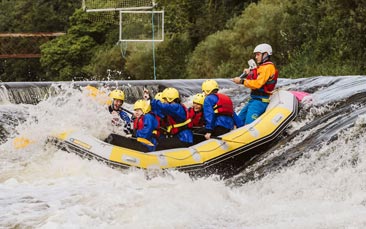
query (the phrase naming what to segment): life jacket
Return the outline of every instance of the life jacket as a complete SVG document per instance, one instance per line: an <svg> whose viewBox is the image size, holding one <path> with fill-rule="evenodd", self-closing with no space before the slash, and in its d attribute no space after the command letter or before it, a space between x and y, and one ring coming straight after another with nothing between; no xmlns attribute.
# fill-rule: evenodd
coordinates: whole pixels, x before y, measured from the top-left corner
<svg viewBox="0 0 366 229"><path fill-rule="evenodd" d="M275 88L279 74L277 69L275 67L275 74L269 77L267 81L262 87L257 90L253 90L256 91L258 91L253 93L253 94L262 95L262 93L265 93L270 95ZM256 67L255 69L251 70L247 77L245 77L249 80L256 80L258 76L257 69ZM273 63L269 61L267 62L266 62L259 66L269 65L267 64L273 64Z"/></svg>
<svg viewBox="0 0 366 229"><path fill-rule="evenodd" d="M152 113L154 115L158 122L158 126L157 127L153 132L154 135L158 138L160 137L161 133L161 123L162 123L161 119L162 121L161 117L152 112L149 113Z"/></svg>
<svg viewBox="0 0 366 229"><path fill-rule="evenodd" d="M143 129L144 125L144 115L142 115L138 118L135 118L133 122L133 127L134 131L140 130Z"/></svg>
<svg viewBox="0 0 366 229"><path fill-rule="evenodd" d="M143 129L144 125L144 116L146 115L143 115L138 118L135 118L133 124L133 130L135 135L136 135L136 131L139 130ZM158 127L153 131L153 135L158 138L160 135L160 130L159 132L160 126L160 117L151 112L148 113L152 114L157 119L158 123Z"/></svg>
<svg viewBox="0 0 366 229"><path fill-rule="evenodd" d="M234 112L233 107L233 103L231 99L226 95L219 93L214 94L218 97L218 100L216 104L213 108L215 113L218 115L222 115L233 116Z"/></svg>
<svg viewBox="0 0 366 229"><path fill-rule="evenodd" d="M180 131L188 128L188 124L189 124L191 120L188 117L188 110L183 103L182 105L185 111L186 115L186 119L184 122L178 123L170 116L166 116L167 118L168 125L166 129L167 133L174 135L178 134Z"/></svg>
<svg viewBox="0 0 366 229"><path fill-rule="evenodd" d="M160 134L164 134L164 135L168 134L167 131L167 126L169 125L168 123L168 119L166 115L164 118L162 118L158 116L159 120L158 118L159 122L159 130Z"/></svg>
<svg viewBox="0 0 366 229"><path fill-rule="evenodd" d="M188 122L188 126L189 128L196 127L203 127L204 125L203 113L202 110L199 112L195 112L192 106L188 110L188 116L190 120L189 124Z"/></svg>

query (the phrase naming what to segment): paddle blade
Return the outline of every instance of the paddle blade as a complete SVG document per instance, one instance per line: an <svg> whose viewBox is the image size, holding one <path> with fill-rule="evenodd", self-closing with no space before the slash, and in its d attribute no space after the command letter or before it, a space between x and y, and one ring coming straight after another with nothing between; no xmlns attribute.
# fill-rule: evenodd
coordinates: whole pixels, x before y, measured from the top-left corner
<svg viewBox="0 0 366 229"><path fill-rule="evenodd" d="M15 149L21 149L26 147L30 144L34 143L35 142L31 140L23 137L18 137L13 140L13 145Z"/></svg>
<svg viewBox="0 0 366 229"><path fill-rule="evenodd" d="M150 146L154 146L154 144L148 140L147 139L138 137L136 140L139 142L143 143Z"/></svg>
<svg viewBox="0 0 366 229"><path fill-rule="evenodd" d="M98 102L99 104L104 105L111 105L112 100L108 96L105 92L101 91L95 87L89 85L84 88L88 91L88 96L89 96Z"/></svg>

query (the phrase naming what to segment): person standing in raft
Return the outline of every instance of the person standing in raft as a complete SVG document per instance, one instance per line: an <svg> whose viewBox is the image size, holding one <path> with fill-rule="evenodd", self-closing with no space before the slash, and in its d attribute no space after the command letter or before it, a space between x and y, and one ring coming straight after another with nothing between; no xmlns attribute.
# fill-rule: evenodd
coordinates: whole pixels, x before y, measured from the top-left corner
<svg viewBox="0 0 366 229"><path fill-rule="evenodd" d="M243 124L234 111L233 104L232 100L226 95L218 93L219 87L218 83L214 80L210 79L202 82L202 90L206 95L203 106L203 111L205 122L205 138L209 139L213 136L218 136L224 134L228 132L236 127L241 127Z"/></svg>
<svg viewBox="0 0 366 229"><path fill-rule="evenodd" d="M193 135L191 130L188 126L188 113L187 109L181 102L180 96L178 90L170 87L165 89L162 93L162 97L165 102L161 102L160 100L156 99L152 99L150 102L153 110L164 115L166 124L166 138L160 138L160 140L156 150L160 150L174 148L187 147L193 144Z"/></svg>
<svg viewBox="0 0 366 229"><path fill-rule="evenodd" d="M259 44L254 50L255 57L258 67L251 70L247 69L244 69L244 73L247 75L245 79L238 77L233 78L232 81L238 84L242 84L246 87L251 89L250 98L249 102L246 105L240 112L238 116L243 121L245 125L250 123L257 119L260 115L264 113L269 103L269 98L271 94L275 88L277 82L278 74L278 70L276 69L274 64L269 60L272 55L272 47L268 44Z"/></svg>
<svg viewBox="0 0 366 229"><path fill-rule="evenodd" d="M145 100L137 100L134 105L134 117L133 134L124 136L119 135L115 134L111 134L106 140L108 143L119 146L135 150L142 152L148 152L155 151L157 144L157 139L156 132L159 126L159 124L155 114L151 112L151 107L149 102Z"/></svg>
<svg viewBox="0 0 366 229"><path fill-rule="evenodd" d="M132 134L131 122L131 118L130 117L127 113L122 107L125 97L124 91L118 90L117 89L112 91L109 95L109 96L112 100L111 105L107 107L109 111L112 115L112 124L116 126L122 126L123 128L123 132L126 134Z"/></svg>

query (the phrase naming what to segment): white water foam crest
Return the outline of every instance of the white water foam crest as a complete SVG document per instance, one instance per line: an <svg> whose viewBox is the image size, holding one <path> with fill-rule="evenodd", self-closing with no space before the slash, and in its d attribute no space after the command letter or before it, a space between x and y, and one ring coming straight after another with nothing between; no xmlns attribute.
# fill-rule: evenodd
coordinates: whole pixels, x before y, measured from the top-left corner
<svg viewBox="0 0 366 229"><path fill-rule="evenodd" d="M260 180L245 185L239 189L257 201L255 205L260 206L265 210L253 215L263 222L263 218L267 217L273 220L273 225L258 225L253 228L280 228L284 227L289 228L309 228L363 228L366 224L366 220L362 215L366 214L366 185L365 181L366 173L366 135L364 130L361 132L356 128L342 133L339 139L327 145L325 143L319 150L306 152L303 157L296 162L295 165L286 168L276 173L272 173Z"/></svg>
<svg viewBox="0 0 366 229"><path fill-rule="evenodd" d="M189 227L193 228L195 224L201 225L216 221L218 226L224 225L220 216L227 210L232 210L229 204L227 209L217 206L213 199L222 205L230 195L227 189L223 184L212 179L203 179L196 181L192 181L187 174L172 171L168 177L157 177L147 181L144 175L140 170L125 174L109 168L98 162L84 160L75 155L59 152L41 164L35 161L33 165L29 165L21 174L21 178L10 178L0 185L0 192L6 194L6 198L0 198L0 203L3 207L0 212L4 216L1 224L6 227L15 227L66 228L70 227L87 228L98 228L102 227L115 228L125 227L130 228L144 228L153 226L155 228L185 227L190 219L195 219ZM209 211L216 216L216 220L200 216L202 207ZM196 193L198 190L204 190L208 187L216 192ZM21 220L17 220L22 213ZM186 201L195 199L199 201Z"/></svg>
<svg viewBox="0 0 366 229"><path fill-rule="evenodd" d="M9 97L8 91L4 85L1 85L0 96L0 105L9 104L11 103Z"/></svg>
<svg viewBox="0 0 366 229"><path fill-rule="evenodd" d="M91 134L102 139L108 136L108 134L112 132L113 128L110 115L105 106L100 104L90 96L88 96L89 91L75 89L71 86L64 86L61 88L56 88L58 91L57 95L48 98L40 102L36 105L27 105L28 119L16 128L18 135L13 137L21 138L20 137L31 140L33 143L21 150L29 150L32 145L37 145L37 147L41 147L44 143L49 135L58 134L64 131L77 130L82 132ZM12 145L13 139L9 139L8 143L3 145L5 151L12 151L15 149ZM130 105L125 103L124 106L128 107Z"/></svg>
<svg viewBox="0 0 366 229"><path fill-rule="evenodd" d="M76 155L67 153L49 145L44 145L41 140L51 131L59 131L63 128L79 128L83 131L102 137L107 133L110 117L107 111L86 97L83 93L71 88L63 88L70 94L64 94L42 101L40 105L29 106L30 118L17 129L20 135L35 136L37 142L19 151L14 150L10 144L0 145L0 228L196 228L256 228L260 229L285 228L366 228L366 186L365 117L361 116L356 120L354 128L339 134L339 138L314 150L305 152L303 156L291 166L268 175L262 179L246 183L239 187L231 188L215 177L193 180L186 174L171 170L168 176L152 178L148 181L141 170L125 171L114 170L97 161L83 159ZM298 143L317 128L313 128L293 139L293 143ZM316 108L307 118L312 121L323 108ZM301 121L293 128L297 129L304 125ZM42 131L42 138L36 137L37 131ZM130 109L131 104L123 104Z"/></svg>
<svg viewBox="0 0 366 229"><path fill-rule="evenodd" d="M363 216L366 212L365 171L366 154L364 150L366 135L355 130L344 133L342 138L322 147L319 151L310 151L293 166L272 174L261 180L245 184L241 187L230 189L214 178L192 180L185 174L171 170L171 176L154 178L146 181L144 174L139 170L125 173L111 169L97 161L81 159L76 155L58 151L42 161L42 158L29 164L26 169L18 174L19 178L10 178L0 185L0 190L3 194L0 200L3 227L12 227L16 225L20 227L56 228L120 228L123 224L124 228L278 228L361 228L366 225L366 221ZM354 143L350 144L351 137Z"/></svg>

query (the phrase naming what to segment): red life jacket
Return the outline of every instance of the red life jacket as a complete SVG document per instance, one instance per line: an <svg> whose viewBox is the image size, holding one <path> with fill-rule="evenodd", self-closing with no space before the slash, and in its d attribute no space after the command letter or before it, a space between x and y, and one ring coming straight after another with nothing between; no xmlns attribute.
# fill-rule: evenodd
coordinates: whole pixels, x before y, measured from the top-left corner
<svg viewBox="0 0 366 229"><path fill-rule="evenodd" d="M214 94L218 97L218 101L214 107L213 108L215 113L220 115L224 115L233 116L234 113L233 104L232 100L226 95L219 93Z"/></svg>
<svg viewBox="0 0 366 229"><path fill-rule="evenodd" d="M163 118L162 118L158 116L159 124L159 132L162 134L167 134L167 129L166 131L168 124L169 126L168 121L168 120L166 116Z"/></svg>
<svg viewBox="0 0 366 229"><path fill-rule="evenodd" d="M270 95L275 88L279 74L277 69L275 69L275 74L269 77L267 81L258 91L264 92ZM245 77L249 80L256 80L258 76L256 67L255 69L251 70L247 77ZM268 62L263 63L261 66L269 64L272 64L273 66L273 63L268 61Z"/></svg>
<svg viewBox="0 0 366 229"><path fill-rule="evenodd" d="M199 112L195 112L192 106L188 110L188 116L191 121L190 122L188 125L189 128L196 127L203 127L204 125L203 113L202 110Z"/></svg>
<svg viewBox="0 0 366 229"><path fill-rule="evenodd" d="M180 131L185 129L188 128L188 125L190 121L188 117L188 111L184 104L181 104L183 107L185 111L186 115L186 120L184 122L178 123L170 116L167 116L168 125L167 128L167 132L174 135L178 134Z"/></svg>
<svg viewBox="0 0 366 229"><path fill-rule="evenodd" d="M155 134L157 138L160 137L161 133L162 132L160 126L161 128L162 119L157 115L151 112L155 117L156 118L158 122L158 126L157 127L153 132L153 134Z"/></svg>
<svg viewBox="0 0 366 229"><path fill-rule="evenodd" d="M135 118L133 123L133 127L134 131L135 131L143 129L144 125L144 115L141 115L139 118Z"/></svg>
<svg viewBox="0 0 366 229"><path fill-rule="evenodd" d="M133 130L135 134L137 130L139 130L143 129L144 125L144 116L146 115L142 115L138 118L134 119L133 126ZM159 132L160 126L160 117L151 112L148 113L152 114L156 118L158 122L158 126L153 132L154 136L155 134L157 138L158 137L160 136L160 130Z"/></svg>

